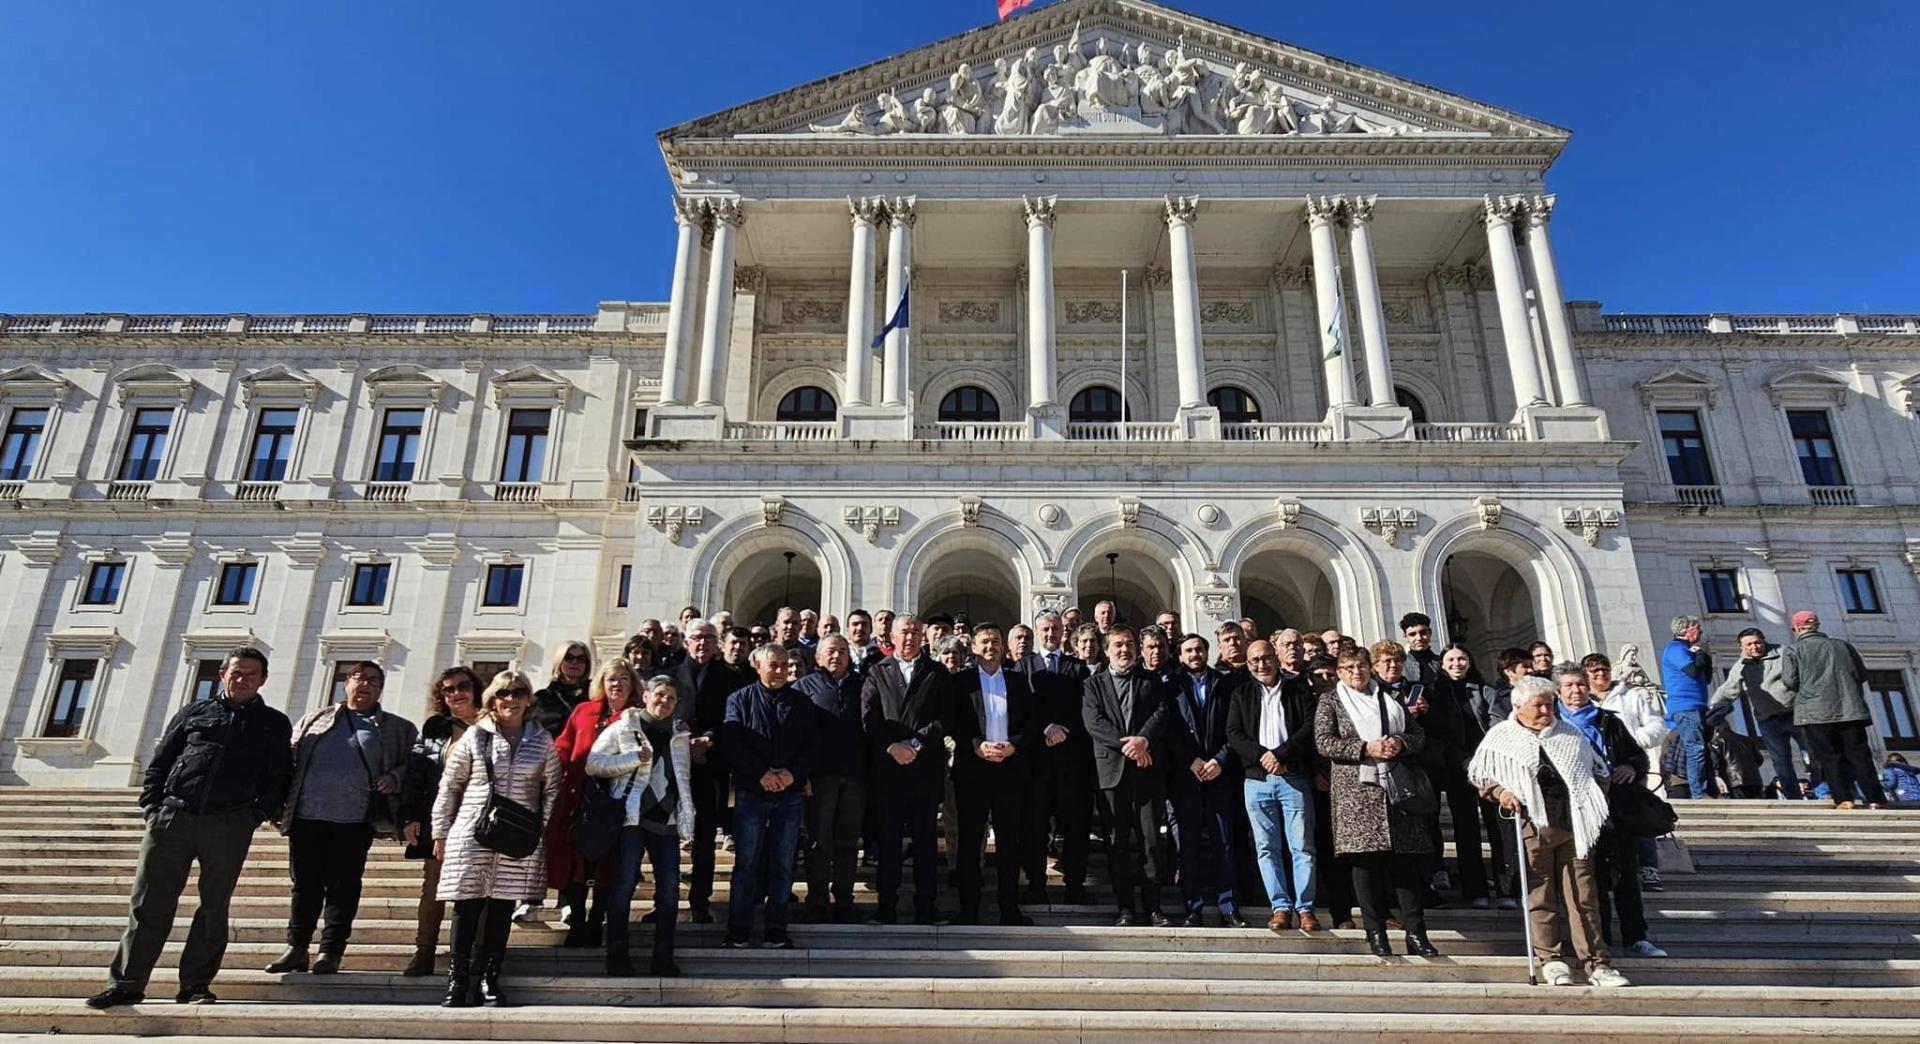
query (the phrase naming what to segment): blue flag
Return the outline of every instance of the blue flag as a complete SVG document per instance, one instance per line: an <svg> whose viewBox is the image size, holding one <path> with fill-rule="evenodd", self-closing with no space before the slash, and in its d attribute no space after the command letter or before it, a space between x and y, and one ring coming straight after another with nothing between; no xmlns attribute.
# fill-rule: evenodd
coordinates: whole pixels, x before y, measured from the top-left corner
<svg viewBox="0 0 1920 1044"><path fill-rule="evenodd" d="M909 305L911 288L909 283L902 291L902 296L892 316L871 341L871 349L881 349L887 334L897 329L905 332L909 327Z"/></svg>

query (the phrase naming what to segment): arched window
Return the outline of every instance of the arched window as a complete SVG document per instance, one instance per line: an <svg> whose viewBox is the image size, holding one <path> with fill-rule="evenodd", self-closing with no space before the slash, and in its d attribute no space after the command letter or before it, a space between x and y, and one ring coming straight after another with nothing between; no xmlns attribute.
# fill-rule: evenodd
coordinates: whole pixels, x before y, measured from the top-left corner
<svg viewBox="0 0 1920 1044"><path fill-rule="evenodd" d="M1419 398L1402 387L1395 387L1395 402L1410 411L1412 423L1417 424L1427 424L1427 413L1424 405Z"/></svg>
<svg viewBox="0 0 1920 1044"><path fill-rule="evenodd" d="M939 406L938 420L945 422L996 422L1000 420L1000 411L997 401L993 395L980 387L968 385L953 389L944 396Z"/></svg>
<svg viewBox="0 0 1920 1044"><path fill-rule="evenodd" d="M1069 404L1069 423L1113 423L1121 420L1121 399L1118 391L1108 386L1096 385L1083 389L1074 395Z"/></svg>
<svg viewBox="0 0 1920 1044"><path fill-rule="evenodd" d="M837 418L837 404L832 395L823 389L815 386L803 386L787 393L778 404L776 415L778 421L804 422L813 421L831 421Z"/></svg>
<svg viewBox="0 0 1920 1044"><path fill-rule="evenodd" d="M1208 394L1208 404L1219 411L1221 424L1255 423L1261 420L1260 411L1257 403L1250 394L1240 388L1232 386L1223 386L1212 389Z"/></svg>

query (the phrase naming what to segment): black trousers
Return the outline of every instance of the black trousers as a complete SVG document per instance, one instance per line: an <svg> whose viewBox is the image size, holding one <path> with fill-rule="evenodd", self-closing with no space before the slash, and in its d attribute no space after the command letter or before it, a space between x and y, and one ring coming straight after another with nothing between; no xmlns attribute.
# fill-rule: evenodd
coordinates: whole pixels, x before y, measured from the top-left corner
<svg viewBox="0 0 1920 1044"><path fill-rule="evenodd" d="M452 922L451 952L454 960L471 959L484 965L488 959L503 959L512 926L512 916L515 905L514 900L473 898L455 901Z"/></svg>
<svg viewBox="0 0 1920 1044"><path fill-rule="evenodd" d="M1648 934L1639 869L1639 839L1623 835L1610 827L1604 831L1591 856L1598 900L1602 940L1611 945L1613 941L1610 930L1614 912L1618 912L1622 945L1630 946L1647 938Z"/></svg>
<svg viewBox="0 0 1920 1044"><path fill-rule="evenodd" d="M709 908L714 884L717 837L727 814L730 775L718 760L715 748L710 748L707 762L693 767L692 778L695 819L694 835L691 848L691 872L688 893L688 906L695 913L706 912Z"/></svg>
<svg viewBox="0 0 1920 1044"><path fill-rule="evenodd" d="M1164 820L1165 794L1156 788L1145 788L1124 776L1119 785L1100 791L1110 824L1109 869L1119 909L1123 912L1151 913L1161 911L1161 877L1166 861L1160 828Z"/></svg>
<svg viewBox="0 0 1920 1044"><path fill-rule="evenodd" d="M1189 782L1173 788L1171 799L1174 815L1172 834L1178 850L1179 881L1185 906L1190 916L1199 916L1205 904L1214 903L1222 912L1238 910L1235 897L1238 862L1237 821L1244 822L1247 816L1241 776L1235 773L1206 784Z"/></svg>
<svg viewBox="0 0 1920 1044"><path fill-rule="evenodd" d="M879 909L883 914L896 911L903 872L902 839L910 836L913 849L915 906L919 913L929 913L937 908L939 860L937 850L938 825L936 819L945 794L901 795L881 793L877 787L874 797L879 809L879 848L877 886Z"/></svg>
<svg viewBox="0 0 1920 1044"><path fill-rule="evenodd" d="M1871 723L1852 722L1832 724L1811 724L1802 727L1814 758L1830 790L1831 799L1835 804L1854 801L1855 784L1868 803L1885 804L1886 797L1874 764L1866 729L1872 727Z"/></svg>
<svg viewBox="0 0 1920 1044"><path fill-rule="evenodd" d="M1353 871L1348 856L1337 853L1334 841L1330 792L1316 788L1313 792L1315 837L1314 841L1317 869L1317 903L1329 912L1329 928L1353 921L1355 903Z"/></svg>
<svg viewBox="0 0 1920 1044"><path fill-rule="evenodd" d="M320 928L320 951L335 954L343 953L350 937L360 901L366 863L375 832L368 823L340 823L295 818L289 829L289 852L292 882L291 911L287 932L289 946L302 947L309 945L324 912L324 926Z"/></svg>
<svg viewBox="0 0 1920 1044"><path fill-rule="evenodd" d="M1027 802L1029 773L1009 764L975 766L955 778L955 792L959 818L959 848L956 866L963 919L979 919L983 886L982 852L990 819L996 839L995 863L999 910L1004 917L1018 912L1018 889L1023 849L1024 807Z"/></svg>
<svg viewBox="0 0 1920 1044"><path fill-rule="evenodd" d="M1050 828L1060 839L1059 869L1069 890L1077 891L1085 886L1090 846L1089 829L1095 791L1091 751L1070 741L1042 751L1028 783L1031 804L1025 815L1026 836L1023 843L1026 878L1030 887L1043 888L1047 880L1047 844Z"/></svg>
<svg viewBox="0 0 1920 1044"><path fill-rule="evenodd" d="M866 787L862 775L857 774L813 775L810 782L813 794L806 800L805 817L807 838L804 848L804 865L809 907L824 907L830 902L844 909L851 909L858 864L860 837L866 813Z"/></svg>
<svg viewBox="0 0 1920 1044"><path fill-rule="evenodd" d="M1350 854L1345 857L1351 862L1353 886L1361 911L1364 927L1369 931L1385 932L1389 907L1389 892L1396 899L1401 921L1408 932L1424 933L1426 929L1421 901L1422 882L1418 879L1423 860L1419 855L1380 852Z"/></svg>
<svg viewBox="0 0 1920 1044"><path fill-rule="evenodd" d="M1481 810L1484 802L1465 774L1464 766L1449 766L1441 769L1430 769L1431 781L1444 794L1450 815L1456 848L1457 877L1456 883L1462 895L1469 900L1489 897L1487 869L1481 845ZM1429 819L1429 831L1436 843L1426 867L1428 877L1444 867L1442 835L1439 813L1437 809Z"/></svg>

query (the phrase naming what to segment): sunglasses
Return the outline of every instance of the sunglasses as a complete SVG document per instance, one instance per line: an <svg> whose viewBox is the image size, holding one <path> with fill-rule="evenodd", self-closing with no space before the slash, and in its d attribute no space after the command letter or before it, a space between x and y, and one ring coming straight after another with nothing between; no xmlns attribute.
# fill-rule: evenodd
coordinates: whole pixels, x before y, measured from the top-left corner
<svg viewBox="0 0 1920 1044"><path fill-rule="evenodd" d="M496 699L501 698L530 699L532 695L531 690L524 688L513 688L496 693Z"/></svg>
<svg viewBox="0 0 1920 1044"><path fill-rule="evenodd" d="M589 662L590 658L586 653L570 652L563 657L565 662L574 663L582 663Z"/></svg>

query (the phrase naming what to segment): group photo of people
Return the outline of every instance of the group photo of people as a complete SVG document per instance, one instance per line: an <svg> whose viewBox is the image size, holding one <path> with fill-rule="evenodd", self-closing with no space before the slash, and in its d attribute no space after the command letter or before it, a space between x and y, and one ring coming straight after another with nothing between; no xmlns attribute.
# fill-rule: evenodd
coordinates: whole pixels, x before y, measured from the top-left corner
<svg viewBox="0 0 1920 1044"><path fill-rule="evenodd" d="M94 1009L141 1002L195 866L199 898L180 960L179 1003L209 1004L228 940L228 907L257 828L284 834L289 868L285 947L265 972L329 976L349 967L362 883L374 844L398 845L421 866L412 978L446 974L445 1006L511 1005L504 981L515 926L563 924L563 948L602 952L607 976L677 976L677 926L713 924L724 948L792 948L791 924L951 925L1111 924L1120 928L1217 928L1315 935L1358 929L1373 956L1439 958L1426 913L1441 906L1516 911L1546 984L1629 985L1611 956L1666 957L1649 934L1642 893L1662 886L1657 844L1692 800L1823 797L1841 809L1880 809L1912 783L1903 761L1877 763L1859 653L1802 610L1783 643L1754 628L1739 635L1739 662L1717 669L1694 616L1674 617L1655 683L1630 645L1616 658L1532 642L1482 664L1460 643L1436 648L1433 620L1412 611L1391 638L1230 621L1191 631L1173 609L1134 624L1105 602L1013 623L858 608L841 617L788 607L753 625L688 606L672 620L644 619L618 656L598 663L587 641L557 641L550 662L480 675L458 664L432 674L421 722L395 714L381 663L354 664L340 700L293 721L262 698L272 675L263 651L237 647L223 661L218 692L176 713L146 765L139 803L146 822L127 926ZM1756 740L1729 726L1737 707L1751 709L1773 782L1724 752Z"/></svg>

